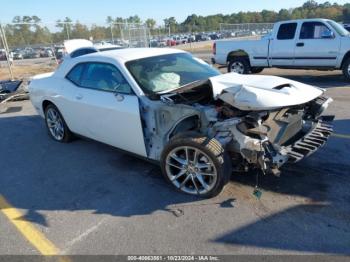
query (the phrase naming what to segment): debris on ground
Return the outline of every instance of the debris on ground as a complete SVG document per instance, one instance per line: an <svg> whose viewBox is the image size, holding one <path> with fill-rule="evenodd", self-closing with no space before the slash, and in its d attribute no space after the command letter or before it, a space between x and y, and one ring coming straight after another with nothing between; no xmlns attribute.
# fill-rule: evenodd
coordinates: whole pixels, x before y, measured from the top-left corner
<svg viewBox="0 0 350 262"><path fill-rule="evenodd" d="M2 113L7 110L7 105L6 107L7 102L12 101L26 100L29 99L28 88L27 89L29 82L28 80L3 80L5 81L0 81L0 113Z"/></svg>

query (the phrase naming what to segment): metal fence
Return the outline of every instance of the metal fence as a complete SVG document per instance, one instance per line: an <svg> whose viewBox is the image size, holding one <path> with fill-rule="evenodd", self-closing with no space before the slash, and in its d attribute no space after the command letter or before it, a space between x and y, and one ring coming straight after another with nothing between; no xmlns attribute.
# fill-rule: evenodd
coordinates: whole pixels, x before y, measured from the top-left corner
<svg viewBox="0 0 350 262"><path fill-rule="evenodd" d="M234 24L227 24L224 23L220 24L220 33L226 38L234 37L255 36L260 36L265 35L271 32L273 28L274 23L256 23Z"/></svg>
<svg viewBox="0 0 350 262"><path fill-rule="evenodd" d="M200 27L195 25L191 26L174 25L161 27L149 28L144 24L130 23L115 23L103 24L72 22L41 23L14 23L0 24L0 72L3 78L5 69L13 79L13 70L16 76L22 75L23 71L33 75L35 73L26 69L34 65L42 68L46 66L48 70L53 68L64 54L63 44L65 40L76 39L88 39L92 41L96 44L117 45L124 47L159 47L172 46L189 43L192 49L192 42L199 42L224 38L260 36L269 33L274 24L261 23L249 24L220 24L218 30L203 32ZM19 73L21 65L23 70Z"/></svg>
<svg viewBox="0 0 350 262"><path fill-rule="evenodd" d="M44 60L43 66L57 64L59 59L64 55L64 51L63 44L65 40L76 39L88 39L96 44L111 45L118 45L124 47L148 47L150 39L150 31L145 24L127 23L95 24L85 24L77 22L68 22L42 23L14 23L0 24L0 69L4 76L4 68L7 67L10 77L13 78L13 70L18 66L26 65L29 69L29 65L35 65ZM46 58L40 60L36 58Z"/></svg>

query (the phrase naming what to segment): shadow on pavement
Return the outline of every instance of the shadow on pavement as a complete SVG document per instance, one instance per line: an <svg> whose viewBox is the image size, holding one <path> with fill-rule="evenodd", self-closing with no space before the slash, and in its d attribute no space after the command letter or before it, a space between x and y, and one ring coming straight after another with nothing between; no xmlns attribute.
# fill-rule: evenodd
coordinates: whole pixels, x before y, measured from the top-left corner
<svg viewBox="0 0 350 262"><path fill-rule="evenodd" d="M158 167L149 163L121 153L110 147L89 141L79 140L69 144L56 143L48 137L43 121L37 116L0 118L1 139L0 144L1 171L0 180L0 193L5 197L17 208L26 210L25 219L44 226L50 226L41 211L70 211L89 210L96 214L107 214L114 216L126 217L150 214L160 210L176 212L167 208L172 205L194 202L197 198L175 192L162 178ZM338 153L343 154L350 151L337 152L332 146L325 149L299 164L287 167L281 178L267 177L261 181L261 186L264 190L286 195L298 195L310 199L310 203L304 203L278 213L270 215L252 223L218 237L214 242L236 245L249 245L259 247L269 247L284 250L296 250L345 254L350 252L350 234L349 230L350 212L350 179L349 175L350 163L348 154L340 156L334 155ZM254 176L241 175L233 177L233 183L255 186ZM234 194L219 204L221 208L233 207L236 200ZM349 142L341 142L345 149L349 149Z"/></svg>
<svg viewBox="0 0 350 262"><path fill-rule="evenodd" d="M294 206L277 213L264 215L259 220L224 234L212 241L228 245L236 245L251 246L263 248L272 248L280 250L289 250L307 252L317 252L339 254L350 254L350 155L346 152L350 152L350 139L341 139L332 137L326 146L309 158L293 165L288 165L284 167L280 178L269 176L261 178L259 185L263 192L272 192L288 196L304 196L306 200ZM254 175L242 175L231 177L235 182L241 185L255 186L255 180ZM335 130L350 126L350 120L335 120ZM264 208L264 203L262 199L261 204Z"/></svg>

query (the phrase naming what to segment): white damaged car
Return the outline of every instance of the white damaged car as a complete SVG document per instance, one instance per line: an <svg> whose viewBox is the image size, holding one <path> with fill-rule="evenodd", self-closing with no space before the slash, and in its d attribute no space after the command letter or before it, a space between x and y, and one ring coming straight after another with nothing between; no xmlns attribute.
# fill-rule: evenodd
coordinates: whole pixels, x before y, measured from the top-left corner
<svg viewBox="0 0 350 262"><path fill-rule="evenodd" d="M220 193L228 181L233 170L246 171L250 169L262 170L266 174L279 175L281 166L288 162L296 162L313 153L326 142L332 131L332 116L320 116L332 100L323 96L324 90L287 79L271 76L250 76L231 73L223 75L203 61L194 57L189 53L173 49L139 48L141 49L125 49L93 53L65 60L55 72L36 76L30 83L29 90L32 103L40 115L44 117L50 136L55 140L61 142L69 142L74 134L87 137L159 163L165 178L176 188L183 192L204 197L212 197Z"/></svg>

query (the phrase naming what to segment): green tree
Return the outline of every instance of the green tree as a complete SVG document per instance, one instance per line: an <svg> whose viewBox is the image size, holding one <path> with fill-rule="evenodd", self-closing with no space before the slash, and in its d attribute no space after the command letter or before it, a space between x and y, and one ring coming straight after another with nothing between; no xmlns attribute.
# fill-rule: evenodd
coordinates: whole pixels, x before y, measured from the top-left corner
<svg viewBox="0 0 350 262"><path fill-rule="evenodd" d="M153 30L155 28L156 22L154 19L150 18L146 20L145 23L149 29Z"/></svg>
<svg viewBox="0 0 350 262"><path fill-rule="evenodd" d="M177 32L177 26L178 24L175 18L176 17L172 17L164 19L164 23L166 28L170 28L170 31L173 32Z"/></svg>

